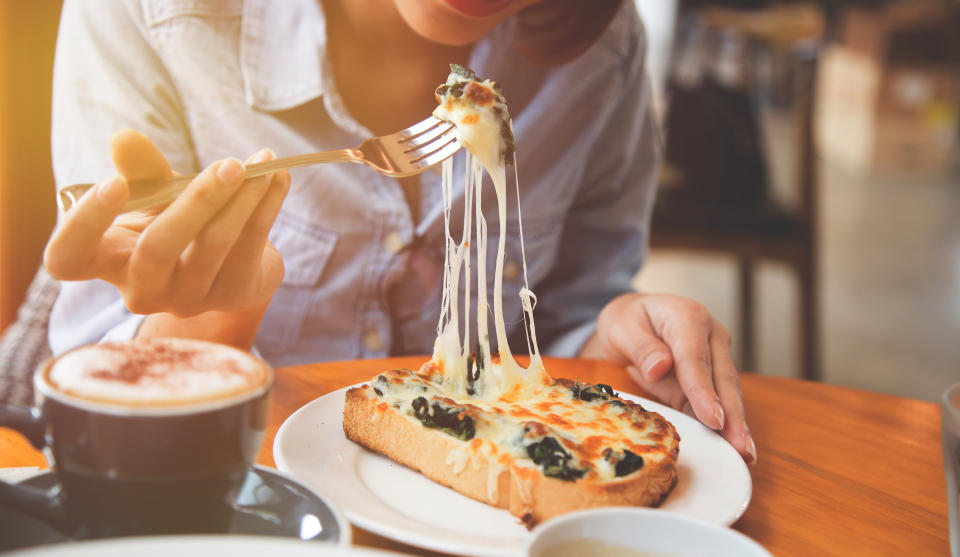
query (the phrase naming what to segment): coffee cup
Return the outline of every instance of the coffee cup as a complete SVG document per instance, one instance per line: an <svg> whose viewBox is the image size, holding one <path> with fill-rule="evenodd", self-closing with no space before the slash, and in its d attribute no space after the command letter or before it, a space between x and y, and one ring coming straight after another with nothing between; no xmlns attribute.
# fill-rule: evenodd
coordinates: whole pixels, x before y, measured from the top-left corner
<svg viewBox="0 0 960 557"><path fill-rule="evenodd" d="M537 526L528 539L523 557L650 557L659 556L682 557L771 557L770 553L757 543L740 532L697 518L659 509L630 507L603 507L572 512L551 519Z"/></svg>
<svg viewBox="0 0 960 557"><path fill-rule="evenodd" d="M218 532L226 528L230 507L254 462L266 428L268 401L273 379L272 368L253 355L228 346L189 339L161 338L82 346L51 359L40 366L33 378L39 404L35 407L0 406L0 425L18 430L43 451L57 479L57 486L48 491L0 482L0 503L45 521L71 537L83 538L125 535Z"/></svg>

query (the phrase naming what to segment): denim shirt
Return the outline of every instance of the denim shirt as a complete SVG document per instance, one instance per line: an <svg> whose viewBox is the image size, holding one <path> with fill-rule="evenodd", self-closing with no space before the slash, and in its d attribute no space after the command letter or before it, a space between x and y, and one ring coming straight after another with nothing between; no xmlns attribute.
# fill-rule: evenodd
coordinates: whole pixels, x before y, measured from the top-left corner
<svg viewBox="0 0 960 557"><path fill-rule="evenodd" d="M282 156L355 146L372 134L349 114L336 89L326 51L325 20L318 0L67 0L63 9L55 65L52 145L57 185L99 181L115 173L109 158L109 139L118 128L136 128L155 142L178 172L195 172L223 157L245 158L265 146ZM574 356L593 332L598 313L610 299L628 290L644 256L660 151L644 63L644 34L632 1L625 6L599 41L574 61L548 69L529 62L511 46L516 21L507 20L474 46L469 64L479 75L497 80L505 91L513 120L528 281L538 300L535 312L540 347L547 355ZM284 258L285 276L262 321L254 347L273 365L432 352L439 317L444 233L439 171L421 174L421 211L412 216L399 183L358 164L327 164L292 170L292 187L269 237ZM82 343L131 338L144 319L127 311L116 288L102 281L65 282L50 319L50 341L55 354ZM509 194L503 305L515 353L526 350L518 293L523 281L515 193ZM483 206L494 247L499 233L495 194L485 186ZM462 223L462 196L455 197L452 223ZM462 155L457 155L454 166L462 177Z"/></svg>

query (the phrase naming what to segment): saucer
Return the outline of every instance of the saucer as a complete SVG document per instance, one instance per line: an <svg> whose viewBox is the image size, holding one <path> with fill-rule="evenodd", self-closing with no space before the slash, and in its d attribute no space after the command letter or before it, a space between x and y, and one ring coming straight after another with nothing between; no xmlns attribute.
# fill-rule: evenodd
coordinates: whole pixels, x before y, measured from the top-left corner
<svg viewBox="0 0 960 557"><path fill-rule="evenodd" d="M337 509L316 493L287 476L268 468L256 466L249 472L236 501L230 508L230 526L223 531L208 533L213 534L236 534L298 538L302 540L326 542L344 546L350 543L351 533L349 525ZM0 506L0 551L65 541L73 539L36 519ZM54 489L58 484L53 472L45 472L25 480L22 484L45 490Z"/></svg>

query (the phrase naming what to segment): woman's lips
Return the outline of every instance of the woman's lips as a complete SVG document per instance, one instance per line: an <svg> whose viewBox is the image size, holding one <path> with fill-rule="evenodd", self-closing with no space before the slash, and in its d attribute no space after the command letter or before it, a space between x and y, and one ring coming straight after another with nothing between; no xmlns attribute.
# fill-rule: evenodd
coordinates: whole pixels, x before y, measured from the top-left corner
<svg viewBox="0 0 960 557"><path fill-rule="evenodd" d="M456 10L466 15L476 17L486 17L494 14L500 11L508 5L512 0L445 0L447 4Z"/></svg>

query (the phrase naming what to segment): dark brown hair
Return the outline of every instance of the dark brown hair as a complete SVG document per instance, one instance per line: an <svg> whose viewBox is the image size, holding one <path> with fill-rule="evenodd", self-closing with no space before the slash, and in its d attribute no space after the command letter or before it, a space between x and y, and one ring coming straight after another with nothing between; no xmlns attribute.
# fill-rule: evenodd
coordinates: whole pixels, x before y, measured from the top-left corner
<svg viewBox="0 0 960 557"><path fill-rule="evenodd" d="M615 16L621 5L623 0L544 0L519 12L516 45L521 52L536 63L549 66L558 65L573 59L588 49L602 34Z"/></svg>

